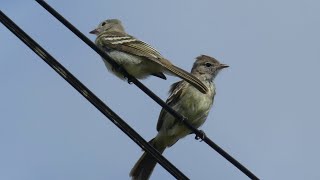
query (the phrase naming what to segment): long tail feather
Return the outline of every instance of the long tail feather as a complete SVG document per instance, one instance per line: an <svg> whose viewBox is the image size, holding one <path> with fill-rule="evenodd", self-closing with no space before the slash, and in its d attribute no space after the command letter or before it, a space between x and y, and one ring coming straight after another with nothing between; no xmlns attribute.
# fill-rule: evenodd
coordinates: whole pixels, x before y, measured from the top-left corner
<svg viewBox="0 0 320 180"><path fill-rule="evenodd" d="M132 180L148 180L151 175L157 163L157 162L152 156L145 152L144 153L139 159L134 166L130 172L130 177L132 177ZM164 151L166 147L158 146L157 145L153 138L149 143L150 143L162 154Z"/></svg>

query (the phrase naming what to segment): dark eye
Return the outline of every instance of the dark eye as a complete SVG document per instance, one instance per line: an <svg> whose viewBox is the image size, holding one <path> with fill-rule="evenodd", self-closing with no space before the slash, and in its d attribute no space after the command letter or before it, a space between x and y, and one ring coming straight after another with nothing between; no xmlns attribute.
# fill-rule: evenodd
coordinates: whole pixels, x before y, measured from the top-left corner
<svg viewBox="0 0 320 180"><path fill-rule="evenodd" d="M104 26L106 23L107 22L104 22L100 25Z"/></svg>
<svg viewBox="0 0 320 180"><path fill-rule="evenodd" d="M213 64L206 62L208 63L205 63L206 68L207 67L211 67L212 65Z"/></svg>

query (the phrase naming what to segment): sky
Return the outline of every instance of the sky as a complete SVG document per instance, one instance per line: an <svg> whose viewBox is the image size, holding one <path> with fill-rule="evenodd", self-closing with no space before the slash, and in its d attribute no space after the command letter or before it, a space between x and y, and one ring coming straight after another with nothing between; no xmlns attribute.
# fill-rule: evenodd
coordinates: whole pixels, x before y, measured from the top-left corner
<svg viewBox="0 0 320 180"><path fill-rule="evenodd" d="M179 67L189 71L196 57L201 54L209 55L230 66L222 71L215 80L217 91L214 104L205 124L201 128L211 139L260 178L276 180L288 179L297 180L304 179L313 180L320 179L319 168L320 155L319 131L320 73L318 69L320 65L320 2L315 0L271 0L267 1L235 0L218 1L214 0L190 1L177 0L149 1L109 0L79 1L48 0L47 2L91 40L96 38L88 32L97 26L100 21L111 18L118 18L122 21L128 33L150 44ZM4 26L0 25L0 170L0 180L60 180L73 179L82 180L129 179L129 171L142 153L141 148L134 143L36 55ZM34 1L12 0L1 0L0 9L23 29L130 125L148 141L156 135L156 124L161 108L136 87L120 80L107 71L100 57L39 5ZM191 179L229 179L244 180L249 178L204 143L194 139L194 135L189 135L164 152L164 156ZM141 81L164 100L168 97L169 86L180 79L170 76L166 81L152 77ZM155 180L175 179L158 164L150 178Z"/></svg>

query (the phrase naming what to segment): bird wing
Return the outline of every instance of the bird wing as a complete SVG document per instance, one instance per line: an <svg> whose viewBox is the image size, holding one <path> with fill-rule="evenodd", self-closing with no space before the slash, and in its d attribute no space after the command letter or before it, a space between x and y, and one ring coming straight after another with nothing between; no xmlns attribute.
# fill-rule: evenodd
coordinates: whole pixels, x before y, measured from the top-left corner
<svg viewBox="0 0 320 180"><path fill-rule="evenodd" d="M158 51L148 44L133 37L125 33L121 32L111 31L113 32L105 32L100 34L97 38L96 43L100 46L104 47L104 48L116 50L128 53L134 55L147 58L152 61L160 65L170 72L181 78L185 80L194 86L203 93L207 93L208 89L199 79L195 77L191 74L180 68L175 66L168 60L163 57Z"/></svg>
<svg viewBox="0 0 320 180"><path fill-rule="evenodd" d="M160 59L164 59L160 53L158 51L148 44L144 42L139 40L132 36L125 33L117 32L107 32L99 35L97 38L100 41L97 43L103 47L107 47L107 48L124 52L138 56L147 58L157 63L162 65L162 63L158 60Z"/></svg>
<svg viewBox="0 0 320 180"><path fill-rule="evenodd" d="M167 100L166 103L171 107L173 107L180 99L185 93L186 91L185 92L186 86L189 84L185 81L180 81L171 85L170 91L170 95ZM158 132L161 128L163 124L164 118L168 112L164 109L162 109L159 116L157 126L157 130ZM175 123L171 125L173 126Z"/></svg>

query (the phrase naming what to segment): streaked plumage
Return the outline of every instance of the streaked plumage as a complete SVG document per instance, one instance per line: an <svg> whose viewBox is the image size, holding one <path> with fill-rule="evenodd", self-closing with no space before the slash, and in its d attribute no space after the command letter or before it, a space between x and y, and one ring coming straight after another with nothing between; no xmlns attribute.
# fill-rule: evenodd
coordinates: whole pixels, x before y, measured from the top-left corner
<svg viewBox="0 0 320 180"><path fill-rule="evenodd" d="M201 81L189 73L178 67L174 65L168 60L163 57L159 52L148 44L144 42L139 40L132 36L127 34L124 29L119 20L115 19L106 20L99 24L98 28L97 28L89 33L98 35L95 41L96 45L106 51L110 56L130 74L139 79L147 78L150 74L161 78L166 79L165 75L163 73L171 74L179 77L185 80L194 86L203 93L207 93L208 89ZM108 69L121 79L125 79L122 75L114 69L111 66L108 62L104 60L105 63Z"/></svg>
<svg viewBox="0 0 320 180"><path fill-rule="evenodd" d="M208 94L203 94L197 90L186 81L180 81L172 85L170 91L170 95L166 102L172 108L182 115L188 118L188 122L198 129L205 121L212 106L215 94L215 87L213 80L221 69L228 67L228 66L220 63L215 59L209 56L201 55L197 59L193 66L191 73L202 81L208 87ZM168 147L170 147L180 139L191 133L191 131L181 123L175 120L173 116L163 109L162 109L159 116L157 127L158 134L149 142L161 153ZM148 154L144 153L132 169L129 175L134 179L144 180L149 178L157 162Z"/></svg>

